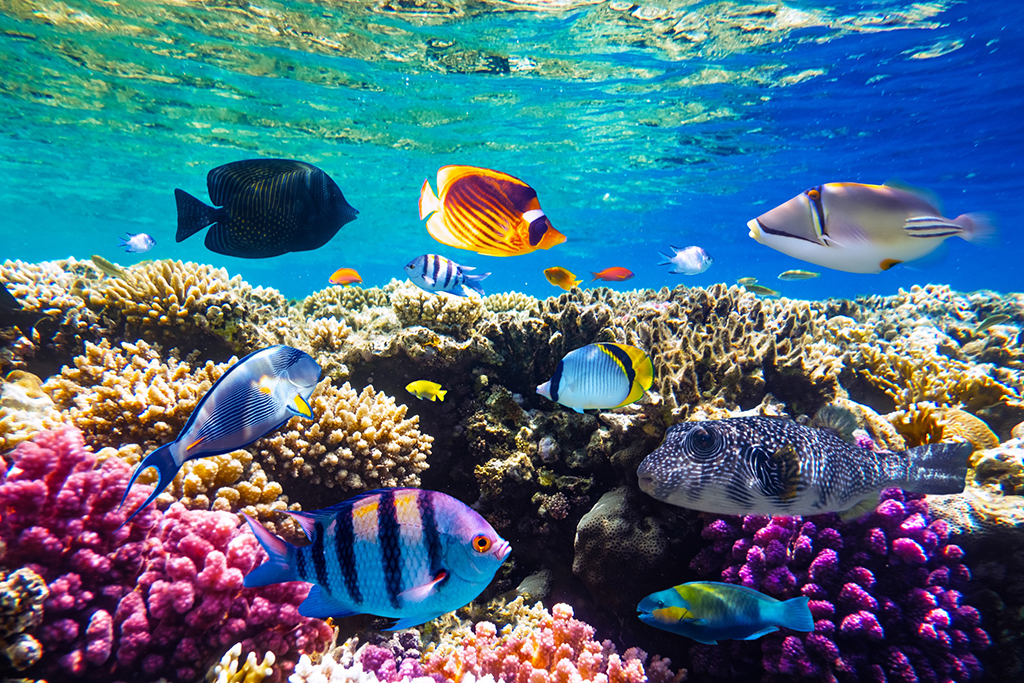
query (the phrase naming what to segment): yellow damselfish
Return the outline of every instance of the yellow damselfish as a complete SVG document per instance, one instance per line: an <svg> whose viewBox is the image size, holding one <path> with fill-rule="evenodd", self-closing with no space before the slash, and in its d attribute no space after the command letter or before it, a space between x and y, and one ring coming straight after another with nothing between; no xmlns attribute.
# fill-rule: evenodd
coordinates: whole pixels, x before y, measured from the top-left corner
<svg viewBox="0 0 1024 683"><path fill-rule="evenodd" d="M443 401L447 391L442 389L440 384L426 380L418 380L408 384L405 389L418 398L424 400L428 399L432 401L439 400Z"/></svg>

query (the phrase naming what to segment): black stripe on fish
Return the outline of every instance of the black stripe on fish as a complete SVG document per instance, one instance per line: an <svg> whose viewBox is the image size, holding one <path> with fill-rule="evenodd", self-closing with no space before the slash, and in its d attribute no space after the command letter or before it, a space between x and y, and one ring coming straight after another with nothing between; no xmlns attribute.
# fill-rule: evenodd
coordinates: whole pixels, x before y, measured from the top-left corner
<svg viewBox="0 0 1024 683"><path fill-rule="evenodd" d="M316 577L316 582L323 587L326 591L330 592L331 588L326 563L326 556L324 550L324 529L323 525L320 521L316 521L314 525L314 538L311 549L311 553Z"/></svg>
<svg viewBox="0 0 1024 683"><path fill-rule="evenodd" d="M769 227L757 217L756 221L761 230L765 233L790 238L799 239L810 242L814 244L818 244L820 243L816 240L788 233L782 230L777 230L769 228Z"/></svg>
<svg viewBox="0 0 1024 683"><path fill-rule="evenodd" d="M423 541L427 548L430 576L436 576L442 569L441 543L437 525L433 496L420 489L417 493L417 501L423 533Z"/></svg>
<svg viewBox="0 0 1024 683"><path fill-rule="evenodd" d="M440 258L436 255L432 255L430 260L431 260L432 275L431 276L434 283L436 285L440 269Z"/></svg>
<svg viewBox="0 0 1024 683"><path fill-rule="evenodd" d="M393 491L383 491L380 495L378 506L378 538L385 586L392 606L396 608L400 607L398 596L402 591L402 566L400 529L397 517Z"/></svg>
<svg viewBox="0 0 1024 683"><path fill-rule="evenodd" d="M443 289L448 289L453 277L453 263L449 260L446 259L445 262L446 271L445 272L445 280Z"/></svg>
<svg viewBox="0 0 1024 683"><path fill-rule="evenodd" d="M295 553L296 559L296 568L299 578L304 581L308 581L309 579L307 572L307 566L306 564L305 549L301 548Z"/></svg>
<svg viewBox="0 0 1024 683"><path fill-rule="evenodd" d="M630 388L635 380L636 373L631 360L627 353L617 346L609 343L604 343L599 345L614 358L615 358L622 367L624 371Z"/></svg>
<svg viewBox="0 0 1024 683"><path fill-rule="evenodd" d="M816 187L806 193L810 198L815 211L816 220L818 224L819 232L823 237L827 236L826 227L825 215L823 207L822 190L821 186Z"/></svg>
<svg viewBox="0 0 1024 683"><path fill-rule="evenodd" d="M335 528L335 549L344 582L349 595L353 602L360 604L363 600L359 586L358 570L355 562L354 547L355 540L354 533L354 524L351 508L344 513L338 516Z"/></svg>
<svg viewBox="0 0 1024 683"><path fill-rule="evenodd" d="M559 393L559 387L564 368L564 361L560 360L552 377L549 384L551 400L557 402Z"/></svg>

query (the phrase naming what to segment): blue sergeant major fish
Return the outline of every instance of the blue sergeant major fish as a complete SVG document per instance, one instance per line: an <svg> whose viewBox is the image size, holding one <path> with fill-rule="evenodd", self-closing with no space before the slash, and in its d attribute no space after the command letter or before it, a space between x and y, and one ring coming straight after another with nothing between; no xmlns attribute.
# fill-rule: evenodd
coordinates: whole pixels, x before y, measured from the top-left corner
<svg viewBox="0 0 1024 683"><path fill-rule="evenodd" d="M267 258L291 252L318 249L328 242L343 226L356 219L358 211L349 205L335 181L322 170L308 163L286 159L249 159L226 164L213 169L207 174L207 186L210 199L217 208L208 205L180 189L175 190L178 218L176 242L180 242L213 223L205 238L205 246L213 252L244 258Z"/></svg>
<svg viewBox="0 0 1024 683"><path fill-rule="evenodd" d="M395 619L386 629L395 630L416 626L468 604L484 590L512 549L479 514L455 498L439 492L412 488L386 488L363 493L331 507L314 511L286 512L299 522L311 543L298 548L273 534L246 514L246 522L269 556L266 562L250 571L243 581L246 588L302 580L314 584L298 611L304 616L322 618L366 614Z"/></svg>
<svg viewBox="0 0 1024 683"><path fill-rule="evenodd" d="M203 396L176 439L148 454L136 468L125 490L119 509L124 503L132 486L141 472L150 467L156 467L159 480L149 496L121 525L125 524L156 498L171 482L182 465L189 460L226 453L242 448L277 429L294 415L312 419L312 413L308 403L320 376L321 368L306 352L284 345L276 345L251 353L229 368Z"/></svg>
<svg viewBox="0 0 1024 683"><path fill-rule="evenodd" d="M782 418L742 417L718 420L687 422L669 428L662 444L643 460L637 471L640 488L658 500L678 506L722 515L809 515L837 512L854 516L870 511L883 488L897 487L916 493L943 495L963 492L972 446L969 442L925 445L898 452L878 452L846 442L835 429L804 426Z"/></svg>
<svg viewBox="0 0 1024 683"><path fill-rule="evenodd" d="M471 274L467 272L475 269L475 267L461 265L443 256L435 254L425 254L415 258L405 266L404 270L411 281L421 289L432 293L443 292L459 296L467 296L467 290L471 290L483 297L484 291L480 283L492 273Z"/></svg>

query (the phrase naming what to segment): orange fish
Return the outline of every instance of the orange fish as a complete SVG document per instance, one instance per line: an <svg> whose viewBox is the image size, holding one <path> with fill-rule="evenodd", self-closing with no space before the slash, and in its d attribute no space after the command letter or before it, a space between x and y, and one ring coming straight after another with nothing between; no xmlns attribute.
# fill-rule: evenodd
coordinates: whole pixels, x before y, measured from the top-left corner
<svg viewBox="0 0 1024 683"><path fill-rule="evenodd" d="M329 281L332 284L346 286L355 283L361 283L362 281L361 277L355 269L349 268L340 268L330 276Z"/></svg>
<svg viewBox="0 0 1024 683"><path fill-rule="evenodd" d="M428 216L427 230L434 239L449 246L474 251L482 255L511 256L529 253L537 249L548 249L565 241L566 237L554 229L539 204L535 190L519 179L498 171L467 166L452 165L442 167L437 174L438 195L434 194L427 179L422 186L419 207L421 221Z"/></svg>
<svg viewBox="0 0 1024 683"><path fill-rule="evenodd" d="M634 277L634 273L626 268L622 267L610 267L598 272L592 272L593 278L592 282L600 279L601 280L619 282L628 280Z"/></svg>
<svg viewBox="0 0 1024 683"><path fill-rule="evenodd" d="M565 268L557 267L545 269L544 273L547 279L550 283L563 289L569 291L580 284L583 281L579 279L572 273Z"/></svg>

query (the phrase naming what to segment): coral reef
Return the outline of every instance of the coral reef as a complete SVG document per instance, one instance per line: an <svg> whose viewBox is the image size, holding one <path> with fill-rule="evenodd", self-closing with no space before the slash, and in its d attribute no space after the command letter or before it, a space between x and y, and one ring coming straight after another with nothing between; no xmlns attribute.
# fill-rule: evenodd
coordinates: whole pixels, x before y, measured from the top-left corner
<svg viewBox="0 0 1024 683"><path fill-rule="evenodd" d="M0 380L0 453L10 449L36 432L59 426L64 419L48 395L42 390L39 378L20 370L10 371L4 380Z"/></svg>
<svg viewBox="0 0 1024 683"><path fill-rule="evenodd" d="M23 671L36 663L42 655L42 646L35 637L24 632L38 626L43 620L43 606L49 594L45 581L32 569L22 568L11 572L0 570L0 647L12 667L18 671Z"/></svg>
<svg viewBox="0 0 1024 683"><path fill-rule="evenodd" d="M360 646L358 637L350 638L340 646L326 653L314 665L310 658L303 655L289 680L293 683L437 683L436 679L424 674L420 661L420 640L416 629L394 634L389 641L378 636L374 639L380 643L368 642Z"/></svg>
<svg viewBox="0 0 1024 683"><path fill-rule="evenodd" d="M273 674L273 668L276 658L273 652L266 652L262 661L258 661L255 652L250 651L244 662L240 665L239 660L242 650L242 643L236 643L225 654L216 665L207 672L206 683L260 683ZM308 655L302 655L308 662Z"/></svg>
<svg viewBox="0 0 1024 683"><path fill-rule="evenodd" d="M224 512L188 510L176 503L165 514L150 506L122 528L126 513L147 497L146 487L136 486L129 494L125 510L117 510L131 468L116 456L99 463L76 428L70 427L41 433L9 453L10 465L0 489L0 506L6 511L0 523L0 538L6 546L5 565L30 567L48 583L44 622L35 630L45 652L33 671L60 679L71 677L108 681L117 676L139 681L189 681L202 673L231 643L242 642L243 650L276 653L280 671L287 673L301 653L321 651L332 635L324 622L299 616L296 607L306 596L309 584L289 583L258 589L243 589L242 576L266 557L252 533L238 529L238 516Z"/></svg>
<svg viewBox="0 0 1024 683"><path fill-rule="evenodd" d="M945 521L931 521L925 499L891 488L883 493L880 506L864 520L842 524L835 515L815 516L814 521L793 517L707 517L702 535L711 543L695 556L690 567L705 578L743 585L783 600L800 594L809 597L816 630L809 634L772 633L762 639L759 646L739 643L716 647L694 645L692 651L693 671L712 678L752 675L762 668L769 675L782 675L821 680L964 680L980 676L981 668L977 655L991 645L988 634L980 627L980 612L965 603L964 592L970 579L962 548L949 542Z"/></svg>

